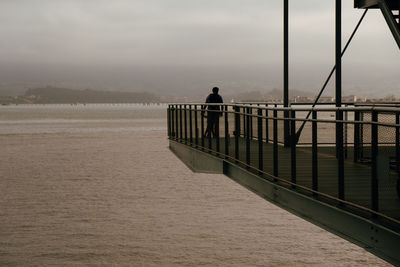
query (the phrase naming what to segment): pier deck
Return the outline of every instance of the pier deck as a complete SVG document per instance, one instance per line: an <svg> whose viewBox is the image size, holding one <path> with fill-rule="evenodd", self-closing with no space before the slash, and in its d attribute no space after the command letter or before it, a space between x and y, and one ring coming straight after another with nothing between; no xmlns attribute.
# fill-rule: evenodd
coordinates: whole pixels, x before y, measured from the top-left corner
<svg viewBox="0 0 400 267"><path fill-rule="evenodd" d="M320 109L272 107L268 104L223 104L220 109L222 117L213 130L219 138L202 136L207 126L202 104L170 104L168 111L168 132L171 150L187 165L194 171L224 174L228 177L267 200L327 230L361 246L387 261L400 266L399 248L400 244L400 192L399 188L400 160L400 111L398 107L376 106L325 108Z"/></svg>
<svg viewBox="0 0 400 267"><path fill-rule="evenodd" d="M348 147L344 164L345 195L344 200L354 203L367 208L371 208L372 203L371 194L371 168L370 164L353 161L353 147ZM400 199L396 191L396 183L398 176L397 171L384 171L389 169L389 157L382 157L381 165L386 165L377 170L382 169L378 183L379 193L379 212L393 218L400 219ZM318 186L317 191L331 196L338 197L338 164L335 154L335 146L318 146ZM312 152L310 146L296 147L296 184L312 189ZM292 180L291 165L291 148L278 145L278 177L290 182ZM270 174L274 174L273 149L273 144L263 142L263 171ZM259 145L257 140L250 140L250 166L257 168L259 167ZM242 137L239 140L239 162L246 163L246 139ZM228 138L229 150L229 155L234 162L235 154L235 138ZM225 138L220 138L220 151L225 152ZM209 138L204 138L204 151L208 151L209 147ZM216 152L216 138L211 139L211 150ZM198 145L202 141L198 139ZM194 139L193 147L196 147Z"/></svg>

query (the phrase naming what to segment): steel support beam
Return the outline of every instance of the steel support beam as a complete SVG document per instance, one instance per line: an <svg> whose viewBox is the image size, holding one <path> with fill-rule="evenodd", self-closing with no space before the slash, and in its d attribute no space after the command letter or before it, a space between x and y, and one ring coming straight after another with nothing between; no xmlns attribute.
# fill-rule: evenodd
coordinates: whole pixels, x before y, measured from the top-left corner
<svg viewBox="0 0 400 267"><path fill-rule="evenodd" d="M283 101L284 107L288 107L289 105L289 0L284 0L284 8L283 6L284 14L284 68L283 75L284 80L283 93ZM289 133L289 121L285 119L284 124L284 144L287 148L288 147L290 146ZM289 118L289 113L286 111L284 111L284 116L286 119Z"/></svg>
<svg viewBox="0 0 400 267"><path fill-rule="evenodd" d="M400 50L400 30L399 26L394 17L392 12L389 8L385 0L379 0L378 3L378 4L383 15L388 25L397 44Z"/></svg>

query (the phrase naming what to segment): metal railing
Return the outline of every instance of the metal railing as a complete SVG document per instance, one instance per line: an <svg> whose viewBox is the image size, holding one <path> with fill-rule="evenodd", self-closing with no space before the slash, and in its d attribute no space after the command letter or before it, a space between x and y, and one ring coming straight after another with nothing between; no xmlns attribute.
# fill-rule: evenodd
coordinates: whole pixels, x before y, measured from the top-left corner
<svg viewBox="0 0 400 267"><path fill-rule="evenodd" d="M376 107L365 106L309 108L305 106L298 106L286 108L274 103L220 104L206 104L189 103L185 104L168 104L168 135L170 140L182 143L237 164L265 178L307 195L374 220L379 220L398 230L400 229L399 175L400 171L400 108L389 106ZM210 117L214 117L213 113L219 114L219 119L214 119L215 133L206 128L211 127ZM288 135L284 134L284 121L289 123ZM209 110L209 106L218 106L219 110ZM304 126L299 137L298 132L304 122ZM306 117L310 111L312 116Z"/></svg>

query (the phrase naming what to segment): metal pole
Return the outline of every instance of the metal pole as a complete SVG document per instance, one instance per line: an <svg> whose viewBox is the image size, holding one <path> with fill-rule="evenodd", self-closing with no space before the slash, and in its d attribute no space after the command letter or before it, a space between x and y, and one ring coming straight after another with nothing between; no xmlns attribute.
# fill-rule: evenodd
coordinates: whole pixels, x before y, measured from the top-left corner
<svg viewBox="0 0 400 267"><path fill-rule="evenodd" d="M225 106L224 111L225 109L224 119L225 117L225 153L226 157L224 158L228 158L229 152L229 143L230 139L229 134L229 129L228 114L229 116L228 110L228 106Z"/></svg>
<svg viewBox="0 0 400 267"><path fill-rule="evenodd" d="M170 121L171 112L170 105L168 105L167 112L167 130L169 140L171 137L171 126L170 128L171 124L170 126L171 119Z"/></svg>
<svg viewBox="0 0 400 267"><path fill-rule="evenodd" d="M198 131L198 116L197 105L194 106L195 111L194 109L195 125L195 143L197 149L198 143L199 134Z"/></svg>
<svg viewBox="0 0 400 267"><path fill-rule="evenodd" d="M344 190L344 161L343 140L343 121L342 123L341 121L336 123L336 145L337 153L338 173L338 198L344 200L344 195L345 197ZM343 111L339 110L341 111L337 111L337 118L343 118Z"/></svg>
<svg viewBox="0 0 400 267"><path fill-rule="evenodd" d="M278 175L278 128L277 111L275 108L273 111L273 174L276 178ZM276 109L276 104L275 107Z"/></svg>
<svg viewBox="0 0 400 267"><path fill-rule="evenodd" d="M359 124L360 118L360 113L359 111L355 111L354 116L355 123L354 126L354 153L353 160L354 162L358 162L359 157L360 139L360 122Z"/></svg>
<svg viewBox="0 0 400 267"><path fill-rule="evenodd" d="M189 135L190 145L193 145L193 127L192 112L192 105L189 105Z"/></svg>
<svg viewBox="0 0 400 267"><path fill-rule="evenodd" d="M180 134L180 141L182 141L183 137L183 128L182 124L183 126L182 115L182 105L179 105L179 115L180 119L179 117Z"/></svg>
<svg viewBox="0 0 400 267"><path fill-rule="evenodd" d="M398 173L400 170L400 127L398 126L396 126L396 139L395 143L396 149L396 169ZM396 124L399 125L400 123L400 112L396 112Z"/></svg>
<svg viewBox="0 0 400 267"><path fill-rule="evenodd" d="M335 77L336 75L336 86L335 95L336 107L340 107L342 102L341 100L342 96L342 71L341 50L342 50L341 46L341 42L342 36L341 38L342 30L342 24L341 19L342 21L341 15L342 9L341 4L341 0L336 0L335 17L336 17L335 21L336 25L335 30L336 30L335 35L335 54L336 72Z"/></svg>
<svg viewBox="0 0 400 267"><path fill-rule="evenodd" d="M312 189L316 191L318 191L318 144L317 121L316 123L317 117L317 113L316 111L312 111L312 120L313 118L312 125ZM313 193L314 196L317 196L317 193Z"/></svg>
<svg viewBox="0 0 400 267"><path fill-rule="evenodd" d="M251 116L249 116L250 122L250 139L253 140L253 117ZM252 114L253 114L252 110L254 109L250 108L249 109L249 113Z"/></svg>
<svg viewBox="0 0 400 267"><path fill-rule="evenodd" d="M296 184L297 181L296 176L296 132L296 126L295 115L295 111L291 111L291 135L291 139L290 137L291 143L291 179L292 183ZM296 187L292 185L292 189Z"/></svg>
<svg viewBox="0 0 400 267"><path fill-rule="evenodd" d="M258 143L259 161L259 165L258 169L261 171L263 171L263 131L262 127L263 123L262 118L262 109L258 109L258 111L257 113L259 117L257 118L258 124Z"/></svg>
<svg viewBox="0 0 400 267"><path fill-rule="evenodd" d="M284 107L288 107L289 105L289 0L284 0L284 56L284 76L284 80L283 101ZM289 116L289 115L288 111L284 111L284 144L287 148L289 145L289 122L290 121L286 120Z"/></svg>
<svg viewBox="0 0 400 267"><path fill-rule="evenodd" d="M213 115L213 111L209 111L211 110L207 111L207 116L208 114L207 121L208 137L208 145L209 151L207 152L211 153L212 147L212 127L215 126L211 124L209 120L210 120L210 117L212 113Z"/></svg>
<svg viewBox="0 0 400 267"><path fill-rule="evenodd" d="M371 178L371 206L372 210L377 211L378 211L379 206L378 205L378 197L379 199L378 191L378 187L377 166L378 142L378 127L376 123L378 120L378 115L377 111L372 111L372 120L373 124L371 126L371 159L372 163Z"/></svg>
<svg viewBox="0 0 400 267"><path fill-rule="evenodd" d="M203 152L204 150L205 142L204 138L205 140L204 127L204 106L201 106L201 145Z"/></svg>
<svg viewBox="0 0 400 267"><path fill-rule="evenodd" d="M336 107L341 107L342 103L341 99L342 97L342 77L341 46L342 22L341 13L342 11L341 0L336 0L335 17L335 53L336 71L335 75L336 79L335 90L335 95ZM343 111L336 111L336 121L341 121L336 123L336 151L338 163L338 193L339 199L344 199L344 166L343 143L343 122L341 122L343 120Z"/></svg>
<svg viewBox="0 0 400 267"><path fill-rule="evenodd" d="M266 143L269 143L269 110L267 109L266 112L265 117L266 115L265 124L265 133ZM268 104L266 104L266 106L268 109Z"/></svg>
<svg viewBox="0 0 400 267"><path fill-rule="evenodd" d="M178 113L178 105L175 105L175 114L176 118L175 123L176 121L175 134L175 140L178 141L179 128Z"/></svg>
<svg viewBox="0 0 400 267"><path fill-rule="evenodd" d="M216 116L218 116L216 119L215 131L216 143L216 151L219 152L220 152L220 129L219 118L219 113L217 113ZM222 106L221 108L223 108Z"/></svg>
<svg viewBox="0 0 400 267"><path fill-rule="evenodd" d="M240 128L240 114L239 116L240 108L236 106L234 107L235 113L235 159L239 160L239 146Z"/></svg>
<svg viewBox="0 0 400 267"><path fill-rule="evenodd" d="M250 165L250 137L251 139L250 132L250 118L251 120L250 112L250 108L247 108L246 121L246 164L249 165ZM248 167L247 165L246 167Z"/></svg>
<svg viewBox="0 0 400 267"><path fill-rule="evenodd" d="M184 136L185 144L187 144L188 136L187 129L188 131L187 126L187 107L188 106L184 105Z"/></svg>

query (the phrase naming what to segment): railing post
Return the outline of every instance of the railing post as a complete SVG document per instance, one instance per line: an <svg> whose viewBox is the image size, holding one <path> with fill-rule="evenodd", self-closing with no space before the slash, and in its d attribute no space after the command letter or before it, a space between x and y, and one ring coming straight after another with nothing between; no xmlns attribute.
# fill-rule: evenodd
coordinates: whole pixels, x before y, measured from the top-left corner
<svg viewBox="0 0 400 267"><path fill-rule="evenodd" d="M378 202L378 187L377 166L378 144L378 125L376 124L378 121L378 115L377 111L373 110L372 113L371 137L371 159L372 163L371 180L371 199L372 201L371 206L372 210L377 211L378 211L379 207Z"/></svg>
<svg viewBox="0 0 400 267"><path fill-rule="evenodd" d="M246 112L247 114L246 109L247 108L243 107L243 136L244 138L247 132L246 125Z"/></svg>
<svg viewBox="0 0 400 267"><path fill-rule="evenodd" d="M359 159L362 159L364 156L364 124L362 124L360 123L360 131L359 148ZM364 112L360 112L360 122L362 122L364 121Z"/></svg>
<svg viewBox="0 0 400 267"><path fill-rule="evenodd" d="M187 131L187 107L188 106L184 105L184 140L186 145L187 143L188 138Z"/></svg>
<svg viewBox="0 0 400 267"><path fill-rule="evenodd" d="M195 143L197 149L198 146L198 140L199 136L198 129L198 114L197 105L194 105L194 112L195 128Z"/></svg>
<svg viewBox="0 0 400 267"><path fill-rule="evenodd" d="M192 113L192 105L189 105L189 135L190 145L193 145L193 128Z"/></svg>
<svg viewBox="0 0 400 267"><path fill-rule="evenodd" d="M171 120L170 124L171 126L171 137L174 138L175 138L175 119L174 121L175 115L175 110L173 105L171 105L171 118L170 116Z"/></svg>
<svg viewBox="0 0 400 267"><path fill-rule="evenodd" d="M266 108L267 107L265 114L266 112L265 117L266 115L265 124L265 135L266 143L269 143L269 115L268 104L266 104Z"/></svg>
<svg viewBox="0 0 400 267"><path fill-rule="evenodd" d="M318 140L317 131L317 129L318 131L316 119L317 121L317 113L316 111L312 111L312 120L313 118L312 125L312 188L313 190L318 191ZM317 193L313 193L314 196L317 196Z"/></svg>
<svg viewBox="0 0 400 267"><path fill-rule="evenodd" d="M258 165L259 165L258 168L262 173L263 169L263 128L262 130L263 124L262 116L263 114L262 109L258 108L258 113L257 111L258 117L257 119L258 123L258 127L257 125L258 131L258 155L259 160Z"/></svg>
<svg viewBox="0 0 400 267"><path fill-rule="evenodd" d="M344 113L345 114L344 120L345 118L344 129L344 158L348 159L348 122L348 113L347 109ZM348 107L347 103L345 106L346 107Z"/></svg>
<svg viewBox="0 0 400 267"><path fill-rule="evenodd" d="M229 134L229 124L228 120L229 116L228 110L228 106L227 104L224 108L225 112L224 116L225 122L225 156L226 154L225 158L227 159L229 155L229 143L230 139Z"/></svg>
<svg viewBox="0 0 400 267"><path fill-rule="evenodd" d="M210 129L210 116L213 111L211 110L210 112L209 108L210 108L208 105L207 118L207 131L208 139L207 137L208 143L208 150L209 148L208 152L211 153L212 151L212 129Z"/></svg>
<svg viewBox="0 0 400 267"><path fill-rule="evenodd" d="M167 112L167 131L168 137L170 140L171 136L171 112L170 105L168 105Z"/></svg>
<svg viewBox="0 0 400 267"><path fill-rule="evenodd" d="M178 105L175 105L175 140L178 141L179 129L178 110Z"/></svg>
<svg viewBox="0 0 400 267"><path fill-rule="evenodd" d="M396 149L396 169L398 173L400 170L400 127L398 126L400 123L400 112L396 112L395 114L396 118L396 139L395 143Z"/></svg>
<svg viewBox="0 0 400 267"><path fill-rule="evenodd" d="M239 160L239 146L240 128L240 107L236 106L234 107L235 111L235 159L238 160Z"/></svg>
<svg viewBox="0 0 400 267"><path fill-rule="evenodd" d="M275 108L273 111L273 174L276 178L278 175L278 130L277 109L276 111L277 106L275 104Z"/></svg>
<svg viewBox="0 0 400 267"><path fill-rule="evenodd" d="M250 114L252 114L248 116L250 117L248 117L250 121L249 125L250 127L250 139L253 140L253 117L251 115L253 114L252 110L254 109L250 108L248 110L249 115Z"/></svg>
<svg viewBox="0 0 400 267"><path fill-rule="evenodd" d="M217 113L216 116L217 116L216 123L215 127L216 127L215 131L216 143L216 151L219 152L220 152L220 126L219 122L220 120L219 115L221 114ZM223 106L220 106L221 110L222 113L222 110Z"/></svg>
<svg viewBox="0 0 400 267"><path fill-rule="evenodd" d="M251 136L250 132L251 128L250 121L251 118L250 113L250 108L245 108L247 109L246 116L246 160L247 168L250 164L250 140Z"/></svg>
<svg viewBox="0 0 400 267"><path fill-rule="evenodd" d="M359 124L360 118L360 113L359 111L355 111L354 116L355 123L354 126L354 153L353 160L354 162L358 162L359 156L360 136L360 122Z"/></svg>
<svg viewBox="0 0 400 267"><path fill-rule="evenodd" d="M344 200L345 195L344 180L344 161L343 140L343 112L344 111L340 110L335 111L337 112L336 117L338 121L336 123L336 148L338 168L338 195L339 199Z"/></svg>
<svg viewBox="0 0 400 267"><path fill-rule="evenodd" d="M179 105L179 112L180 120L179 118L180 122L179 120L180 128L180 142L182 142L183 136L183 127L182 112L182 105Z"/></svg>
<svg viewBox="0 0 400 267"><path fill-rule="evenodd" d="M297 183L296 174L296 128L296 122L295 118L296 118L294 109L293 111L292 109L290 116L291 120L290 124L290 128L291 134L290 132L291 152L291 182L295 184ZM292 184L292 188L295 188L294 184L293 186Z"/></svg>
<svg viewBox="0 0 400 267"><path fill-rule="evenodd" d="M204 150L205 142L204 138L205 140L204 124L205 105L204 107L202 104L201 109L201 145L203 152Z"/></svg>

